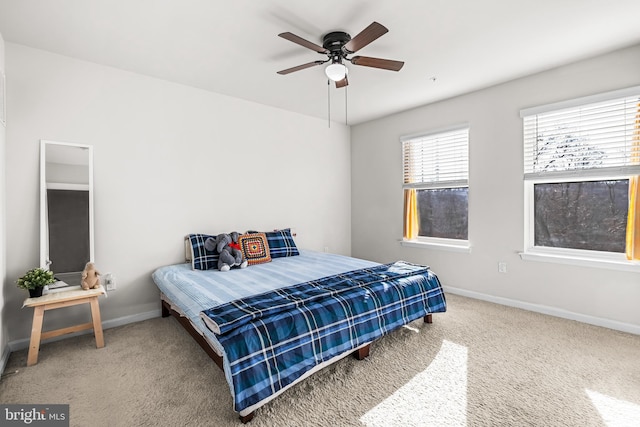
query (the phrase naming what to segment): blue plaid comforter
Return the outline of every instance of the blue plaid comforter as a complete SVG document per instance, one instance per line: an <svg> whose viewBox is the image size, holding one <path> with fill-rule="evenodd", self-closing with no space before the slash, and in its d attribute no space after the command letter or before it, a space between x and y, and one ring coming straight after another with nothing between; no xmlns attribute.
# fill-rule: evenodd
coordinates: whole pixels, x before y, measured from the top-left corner
<svg viewBox="0 0 640 427"><path fill-rule="evenodd" d="M290 384L317 365L374 340L390 331L430 313L447 311L445 297L437 276L427 267L400 261L331 276L223 304L204 311L200 314L207 325L217 336L226 353L226 361L231 372L235 411L239 412L257 403Z"/></svg>

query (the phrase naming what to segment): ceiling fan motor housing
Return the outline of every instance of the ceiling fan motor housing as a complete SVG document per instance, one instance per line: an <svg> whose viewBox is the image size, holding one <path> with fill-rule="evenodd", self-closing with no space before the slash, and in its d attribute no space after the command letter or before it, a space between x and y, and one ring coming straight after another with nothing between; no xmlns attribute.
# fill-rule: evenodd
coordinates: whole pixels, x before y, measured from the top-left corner
<svg viewBox="0 0 640 427"><path fill-rule="evenodd" d="M348 33L339 31L327 33L323 38L323 47L329 51L333 62L341 63L343 58L345 58L348 53L343 50L343 46L351 40L351 37Z"/></svg>

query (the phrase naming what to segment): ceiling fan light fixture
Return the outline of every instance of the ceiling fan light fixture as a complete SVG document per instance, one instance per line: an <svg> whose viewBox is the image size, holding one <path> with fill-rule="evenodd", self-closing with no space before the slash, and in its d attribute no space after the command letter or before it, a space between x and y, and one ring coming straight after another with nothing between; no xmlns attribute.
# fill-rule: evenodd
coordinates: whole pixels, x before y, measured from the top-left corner
<svg viewBox="0 0 640 427"><path fill-rule="evenodd" d="M330 80L335 81L340 81L344 79L348 74L348 70L345 65L340 63L335 62L325 67L325 73Z"/></svg>

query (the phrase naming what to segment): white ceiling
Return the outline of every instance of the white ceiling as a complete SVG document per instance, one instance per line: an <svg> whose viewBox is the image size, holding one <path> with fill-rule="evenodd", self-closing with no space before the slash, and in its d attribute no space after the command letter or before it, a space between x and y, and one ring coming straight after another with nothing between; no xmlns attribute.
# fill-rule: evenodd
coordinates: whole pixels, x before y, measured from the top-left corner
<svg viewBox="0 0 640 427"><path fill-rule="evenodd" d="M406 61L400 73L350 65L348 92L331 86L331 118L344 123L346 106L348 124L356 124L410 108L457 95L616 49L640 43L640 0L319 0L315 1L283 0L0 0L0 32L7 41L244 99L323 119L327 119L329 91L322 67L311 68L282 76L277 71L326 57L281 38L277 34L288 31L320 45L324 34L331 31L345 31L354 36L375 20L390 29L388 33L359 51L359 55Z"/></svg>

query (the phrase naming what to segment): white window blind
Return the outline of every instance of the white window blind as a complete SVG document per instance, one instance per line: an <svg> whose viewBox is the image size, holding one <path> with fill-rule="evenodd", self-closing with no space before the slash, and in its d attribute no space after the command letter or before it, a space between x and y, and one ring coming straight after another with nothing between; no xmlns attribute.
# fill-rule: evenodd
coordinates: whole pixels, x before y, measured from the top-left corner
<svg viewBox="0 0 640 427"><path fill-rule="evenodd" d="M403 188L430 188L464 186L468 185L468 153L469 127L425 135L403 138Z"/></svg>
<svg viewBox="0 0 640 427"><path fill-rule="evenodd" d="M638 128L640 121L640 89L635 95L533 114L523 114L524 136L524 168L525 178L531 178L547 176L569 176L594 174L635 174L640 174L640 165L638 149Z"/></svg>

